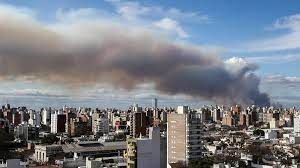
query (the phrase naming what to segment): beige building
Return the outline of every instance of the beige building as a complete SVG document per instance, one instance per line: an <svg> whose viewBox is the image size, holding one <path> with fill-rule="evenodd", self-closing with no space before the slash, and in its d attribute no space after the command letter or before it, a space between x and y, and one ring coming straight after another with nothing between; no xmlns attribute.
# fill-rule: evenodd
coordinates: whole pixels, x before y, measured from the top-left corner
<svg viewBox="0 0 300 168"><path fill-rule="evenodd" d="M201 125L201 117L200 113L193 112L189 112L188 107L186 106L179 106L176 113L172 113L168 114L167 135L167 162L169 166L171 162L172 163L176 163L180 162L187 165L189 160L195 158L201 157L201 141L200 137Z"/></svg>
<svg viewBox="0 0 300 168"><path fill-rule="evenodd" d="M34 157L35 161L41 163L45 163L49 162L49 158L56 155L57 154L58 154L63 152L62 147L61 145L36 145L35 148L35 153Z"/></svg>

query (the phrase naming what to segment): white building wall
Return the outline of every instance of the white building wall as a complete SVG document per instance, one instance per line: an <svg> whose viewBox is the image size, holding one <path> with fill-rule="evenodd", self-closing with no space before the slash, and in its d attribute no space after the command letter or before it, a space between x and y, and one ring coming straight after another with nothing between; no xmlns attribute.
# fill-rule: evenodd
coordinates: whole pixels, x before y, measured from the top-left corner
<svg viewBox="0 0 300 168"><path fill-rule="evenodd" d="M158 127L150 127L149 130L149 138L152 139L152 160L154 160L153 164L152 162L152 167L159 168L161 164L160 163L160 158L161 160L160 153L161 155L160 150L160 128Z"/></svg>
<svg viewBox="0 0 300 168"><path fill-rule="evenodd" d="M187 106L178 106L177 109L177 113L179 114L183 114L188 112L188 108L190 107Z"/></svg>
<svg viewBox="0 0 300 168"><path fill-rule="evenodd" d="M55 113L56 114L51 114L51 133L57 133L57 114Z"/></svg>
<svg viewBox="0 0 300 168"><path fill-rule="evenodd" d="M21 166L21 162L20 159L8 159L6 164L7 166L7 168L23 168L26 166Z"/></svg>
<svg viewBox="0 0 300 168"><path fill-rule="evenodd" d="M142 139L137 139L137 168L160 168L160 131L159 127L154 127L156 128L150 128L149 138L145 139L141 138Z"/></svg>
<svg viewBox="0 0 300 168"><path fill-rule="evenodd" d="M300 115L296 116L294 118L294 133L296 134L300 134Z"/></svg>
<svg viewBox="0 0 300 168"><path fill-rule="evenodd" d="M50 123L50 121L49 121L51 118L51 113L50 109L46 109L44 108L42 112L42 123L45 125L49 125Z"/></svg>
<svg viewBox="0 0 300 168"><path fill-rule="evenodd" d="M137 168L153 168L152 163L156 161L152 159L152 144L150 139L144 139L142 140L138 140L137 143Z"/></svg>
<svg viewBox="0 0 300 168"><path fill-rule="evenodd" d="M29 124L33 126L40 126L41 122L41 117L40 112L34 111L35 110L30 110L29 115L30 113L30 119L28 121Z"/></svg>

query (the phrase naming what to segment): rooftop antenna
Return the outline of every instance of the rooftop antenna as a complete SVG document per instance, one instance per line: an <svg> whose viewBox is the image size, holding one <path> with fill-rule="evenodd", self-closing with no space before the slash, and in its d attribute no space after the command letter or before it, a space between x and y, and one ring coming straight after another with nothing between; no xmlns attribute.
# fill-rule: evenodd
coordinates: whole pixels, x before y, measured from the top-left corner
<svg viewBox="0 0 300 168"><path fill-rule="evenodd" d="M136 103L136 95L134 95L133 98L133 104L135 107Z"/></svg>
<svg viewBox="0 0 300 168"><path fill-rule="evenodd" d="M5 103L5 99L6 101L5 97L5 95L2 100L2 104L4 105Z"/></svg>

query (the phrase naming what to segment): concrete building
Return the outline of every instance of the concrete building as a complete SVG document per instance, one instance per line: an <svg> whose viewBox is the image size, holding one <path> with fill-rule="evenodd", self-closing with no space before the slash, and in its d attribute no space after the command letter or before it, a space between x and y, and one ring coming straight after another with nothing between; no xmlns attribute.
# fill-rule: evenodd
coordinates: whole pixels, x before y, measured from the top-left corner
<svg viewBox="0 0 300 168"><path fill-rule="evenodd" d="M273 119L273 113L262 113L263 117L263 122L268 123Z"/></svg>
<svg viewBox="0 0 300 168"><path fill-rule="evenodd" d="M109 122L108 118L101 117L96 120L96 124L95 133L100 135L104 135L109 133Z"/></svg>
<svg viewBox="0 0 300 168"><path fill-rule="evenodd" d="M1 160L0 161L0 168L25 168L27 167L27 163L26 162L22 162L20 159L9 159L5 161Z"/></svg>
<svg viewBox="0 0 300 168"><path fill-rule="evenodd" d="M277 131L269 129L265 129L267 130L264 130L265 134L265 139L277 139Z"/></svg>
<svg viewBox="0 0 300 168"><path fill-rule="evenodd" d="M134 104L132 108L132 111L135 112L142 112L143 111L142 107L139 107L138 104Z"/></svg>
<svg viewBox="0 0 300 168"><path fill-rule="evenodd" d="M222 119L222 114L223 116L221 109L219 108L215 108L213 111L213 121L216 122L223 120Z"/></svg>
<svg viewBox="0 0 300 168"><path fill-rule="evenodd" d="M60 145L36 145L35 148L34 160L37 162L44 163L49 162L50 157L53 157L58 155L56 154L61 154L63 153L62 146Z"/></svg>
<svg viewBox="0 0 300 168"><path fill-rule="evenodd" d="M67 133L71 136L75 136L88 135L91 133L91 127L88 126L88 117L85 115L80 115L80 116L76 118L72 118L69 120L69 124L70 132Z"/></svg>
<svg viewBox="0 0 300 168"><path fill-rule="evenodd" d="M87 157L96 157L94 158L101 157L110 157L121 156L124 152L126 149L126 142L122 141L114 142L109 142L89 141L82 141L75 144L68 144L62 145L63 152L66 153L72 153L74 159L84 159Z"/></svg>
<svg viewBox="0 0 300 168"><path fill-rule="evenodd" d="M119 168L125 168L126 166L125 160L122 156L118 157L118 156L116 157L110 157L94 158L86 158L86 168L106 168L110 167Z"/></svg>
<svg viewBox="0 0 300 168"><path fill-rule="evenodd" d="M160 118L159 112L157 108L157 98L154 98L152 101L153 114L153 118L156 119Z"/></svg>
<svg viewBox="0 0 300 168"><path fill-rule="evenodd" d="M279 120L277 120L274 118L273 117L269 123L270 127L270 129L275 128L279 128Z"/></svg>
<svg viewBox="0 0 300 168"><path fill-rule="evenodd" d="M181 162L188 165L189 160L193 158L197 158L201 157L201 148L202 146L200 137L201 125L201 114L194 112L189 112L187 106L182 106L177 108L177 113L172 113L168 114L167 137L167 160L168 164L173 163Z"/></svg>
<svg viewBox="0 0 300 168"><path fill-rule="evenodd" d="M38 139L39 135L39 127L34 127L36 126L28 125L25 121L25 123L20 124L14 128L14 131L15 137L20 139L28 141L29 140L34 140Z"/></svg>
<svg viewBox="0 0 300 168"><path fill-rule="evenodd" d="M50 123L51 119L51 108L43 108L41 113L42 115L42 124L47 125L52 124Z"/></svg>
<svg viewBox="0 0 300 168"><path fill-rule="evenodd" d="M67 133L69 135L73 134L70 132L72 132L71 127L72 129L71 125L72 126L71 122L75 120L72 120L77 118L77 116L76 109L70 108L66 108L64 112L66 120L65 118L65 133Z"/></svg>
<svg viewBox="0 0 300 168"><path fill-rule="evenodd" d="M61 133L65 132L66 116L65 114L58 114L57 112L53 114L51 114L51 133Z"/></svg>
<svg viewBox="0 0 300 168"><path fill-rule="evenodd" d="M141 111L143 110L142 109L136 105L135 107L134 105L133 111L130 116L130 136L138 138L140 135L145 136L146 134L146 126L147 128L146 113Z"/></svg>
<svg viewBox="0 0 300 168"><path fill-rule="evenodd" d="M40 112L34 110L30 110L29 113L30 117L28 121L28 125L29 124L33 126L37 126L39 127L41 123L41 116Z"/></svg>
<svg viewBox="0 0 300 168"><path fill-rule="evenodd" d="M100 111L95 111L92 115L92 130L95 135L97 132L97 127L98 121L96 121L100 118L107 118L108 120L108 115L103 113L98 112Z"/></svg>
<svg viewBox="0 0 300 168"><path fill-rule="evenodd" d="M127 139L127 151L126 155L127 159L127 168L160 168L160 159L161 161L160 154L160 128L158 127L150 127L149 132L149 138L142 138L144 137L136 138L131 138Z"/></svg>
<svg viewBox="0 0 300 168"><path fill-rule="evenodd" d="M8 133L9 131L9 120L5 118L0 118L0 129L2 129L6 132Z"/></svg>
<svg viewBox="0 0 300 168"><path fill-rule="evenodd" d="M22 117L21 113L17 112L16 112L12 114L12 122L14 125L18 125L22 123Z"/></svg>
<svg viewBox="0 0 300 168"><path fill-rule="evenodd" d="M234 119L231 111L230 111L226 113L225 113L223 118L222 121L222 125L233 126L234 126Z"/></svg>
<svg viewBox="0 0 300 168"><path fill-rule="evenodd" d="M300 135L300 115L296 115L295 117L294 115L294 132L297 136Z"/></svg>

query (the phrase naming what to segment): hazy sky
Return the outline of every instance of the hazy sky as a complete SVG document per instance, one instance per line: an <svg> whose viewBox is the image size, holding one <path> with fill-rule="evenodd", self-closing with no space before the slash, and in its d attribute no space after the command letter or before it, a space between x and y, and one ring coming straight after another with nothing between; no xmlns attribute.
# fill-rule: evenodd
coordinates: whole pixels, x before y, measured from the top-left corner
<svg viewBox="0 0 300 168"><path fill-rule="evenodd" d="M261 78L260 90L269 94L273 102L279 102L287 106L300 106L300 1L264 0L253 0L249 1L231 0L224 1L210 0L178 1L170 0L147 1L97 0L74 0L70 1L54 0L28 0L24 1L16 0L0 0L0 12L13 13L17 16L29 18L46 27L56 28L58 25L72 23L79 20L101 20L152 31L157 35L176 43L186 43L201 47L225 61L233 57L242 58L248 62L257 64L259 68L254 72ZM102 84L84 86L80 89L69 88L53 82L47 82L28 79L6 79L1 79L0 88L0 103L9 103L19 105L31 105L35 108L46 106L54 106L58 107L64 105L102 107L126 107L134 102L144 105L151 105L152 97L158 97L161 106L174 106L184 104L196 107L209 102L202 99L197 99L182 95L175 95L169 96L155 91L152 84L141 84L133 90L119 89ZM0 50L1 42L2 37L0 35Z"/></svg>

